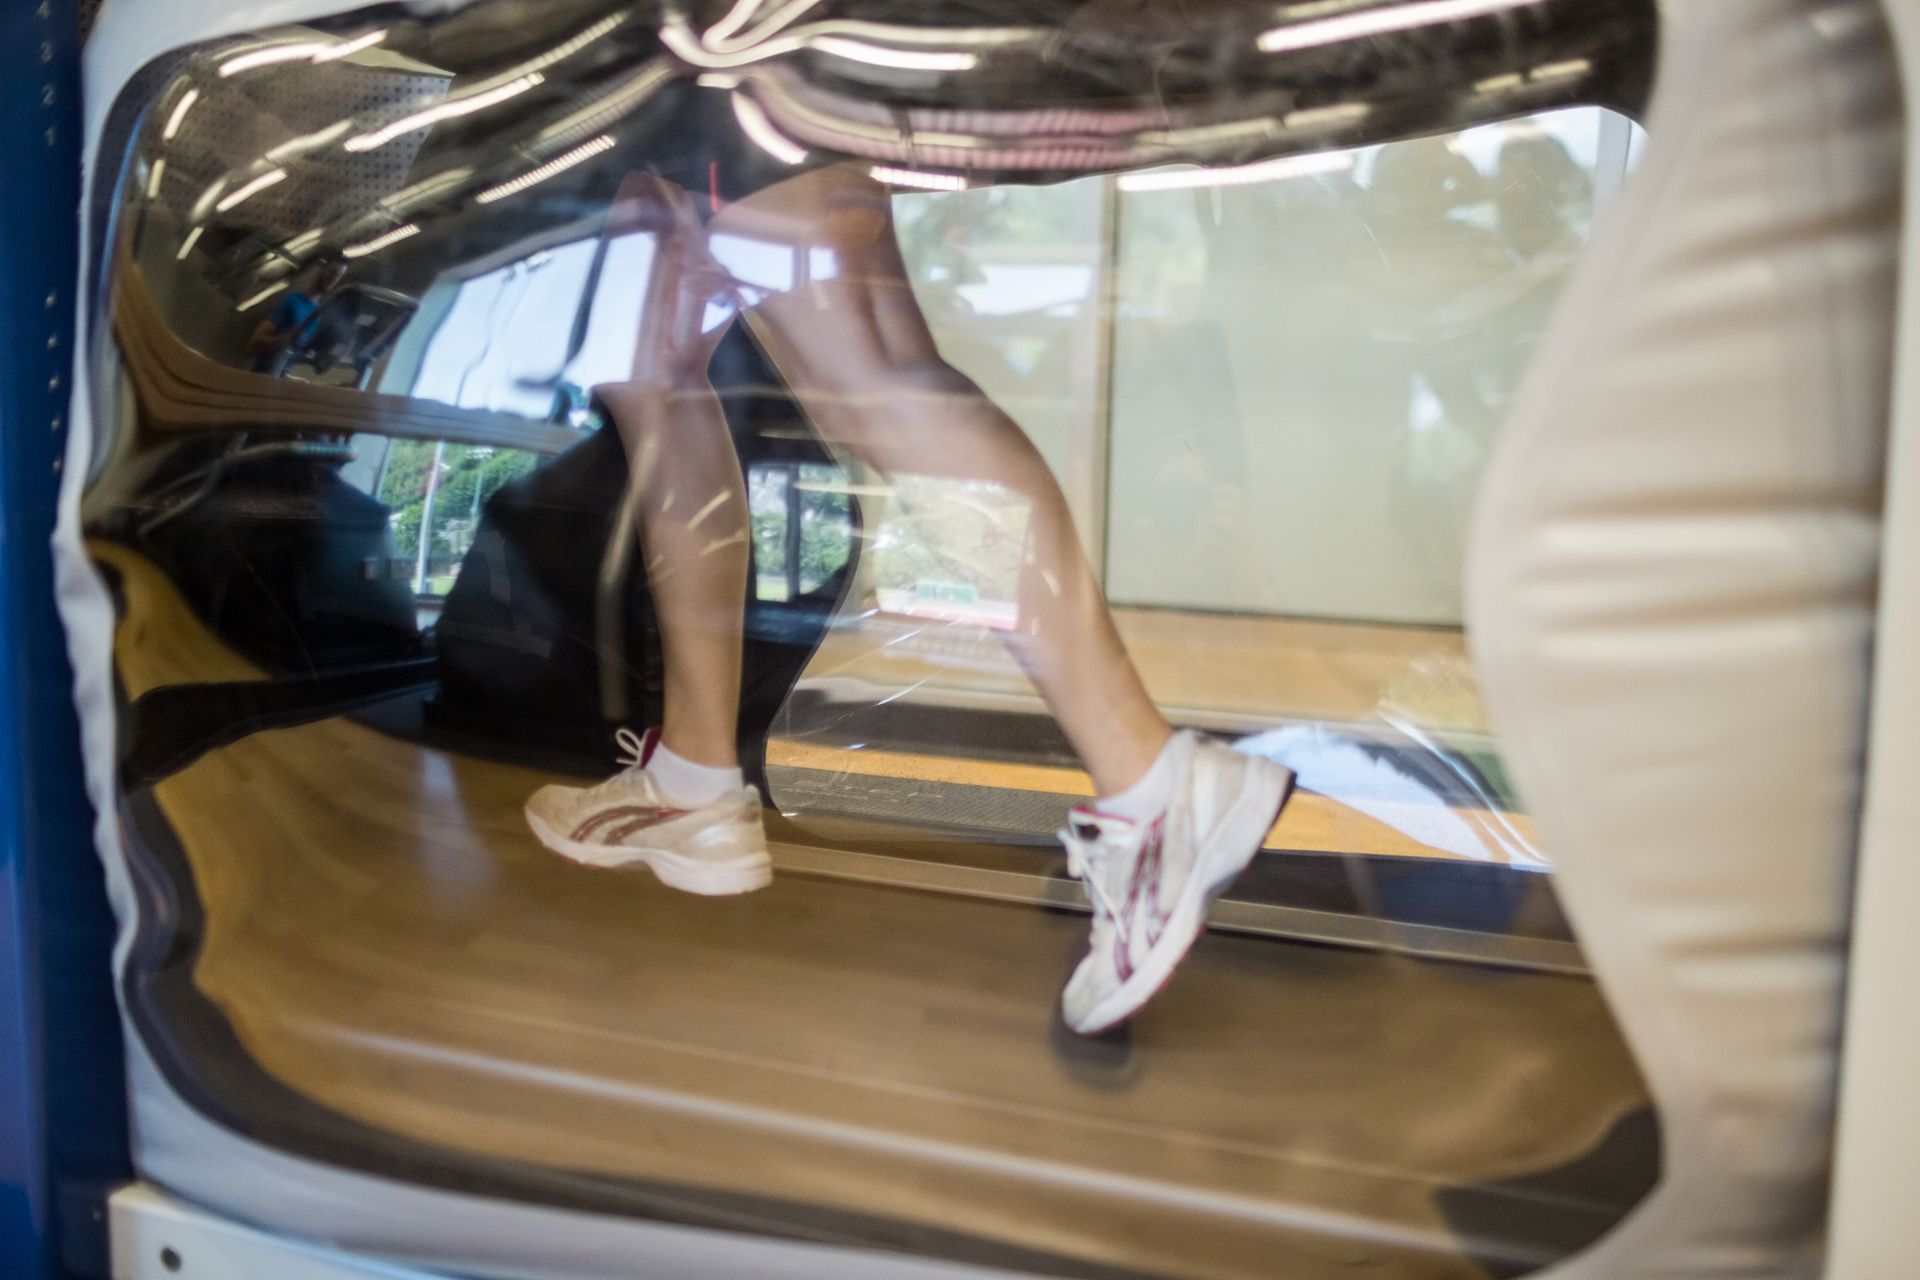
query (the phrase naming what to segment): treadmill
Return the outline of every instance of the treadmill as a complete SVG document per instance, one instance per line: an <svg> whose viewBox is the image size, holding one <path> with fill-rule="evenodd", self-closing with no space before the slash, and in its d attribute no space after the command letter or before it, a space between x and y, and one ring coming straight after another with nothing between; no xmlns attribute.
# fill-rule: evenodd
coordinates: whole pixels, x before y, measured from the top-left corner
<svg viewBox="0 0 1920 1280"><path fill-rule="evenodd" d="M92 769L114 805L100 847L114 892L139 1172L167 1194L276 1233L437 1272L479 1277L685 1275L1472 1278L1529 1274L1597 1241L1659 1181L1661 1128L1638 1069L1554 897L1551 863L1477 701L1457 608L1460 510L1558 284L1630 158L1657 41L1652 3L1258 4L629 4L484 0L452 9L301 3L274 29L207 0L166 21L118 10L103 24L90 198L89 476L76 518L84 567L67 599ZM766 803L776 880L760 893L710 900L553 858L527 832L520 807L538 785L610 773L613 732L659 715L660 643L617 442L590 390L619 348L624 280L605 210L620 177L684 148L690 100L829 158L891 176L904 251L944 355L1031 429L1087 521L1125 640L1170 719L1294 766L1303 786L1168 988L1124 1028L1085 1040L1061 1024L1057 993L1084 947L1089 909L1053 835L1089 787L1059 731L998 643L990 500L861 469L827 444L747 325L730 332L712 367L755 510L741 754ZM293 360L256 368L246 335L317 264L341 254L381 328L343 380ZM1257 530L1285 515L1274 440L1322 487L1350 486L1352 529L1311 506L1327 549L1402 575L1391 588L1321 564L1243 591L1220 565L1273 565ZM1235 483L1248 506L1222 554L1203 526ZM1262 334L1246 321L1297 280L1303 295Z"/></svg>

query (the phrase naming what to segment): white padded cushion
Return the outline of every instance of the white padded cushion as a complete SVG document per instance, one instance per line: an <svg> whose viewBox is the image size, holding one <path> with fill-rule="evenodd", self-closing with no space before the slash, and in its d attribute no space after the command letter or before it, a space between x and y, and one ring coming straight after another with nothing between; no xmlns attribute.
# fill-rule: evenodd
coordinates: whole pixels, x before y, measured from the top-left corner
<svg viewBox="0 0 1920 1280"><path fill-rule="evenodd" d="M1662 1185L1610 1238L1553 1273L1565 1277L1765 1277L1815 1275L1824 1213L1850 871L1858 811L1886 430L1902 130L1886 33L1873 0L1677 0L1669 5L1645 161L1577 273L1485 480L1469 549L1468 620L1477 669L1517 780L1557 865L1561 895L1656 1096L1666 1145Z"/></svg>

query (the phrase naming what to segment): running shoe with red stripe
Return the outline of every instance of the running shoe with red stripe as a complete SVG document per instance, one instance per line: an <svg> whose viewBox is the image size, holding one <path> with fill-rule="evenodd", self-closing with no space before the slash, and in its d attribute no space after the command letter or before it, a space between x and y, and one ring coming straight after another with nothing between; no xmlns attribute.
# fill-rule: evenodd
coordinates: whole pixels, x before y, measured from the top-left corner
<svg viewBox="0 0 1920 1280"><path fill-rule="evenodd" d="M645 767L658 740L658 729L650 729L643 739L622 728L617 738L630 753L625 770L591 787L543 786L525 803L525 815L530 828L546 848L585 865L606 868L646 865L667 886L702 895L736 894L763 888L772 878L759 793L747 786L697 808L676 805Z"/></svg>
<svg viewBox="0 0 1920 1280"><path fill-rule="evenodd" d="M1168 808L1157 818L1141 824L1082 805L1074 808L1059 835L1067 851L1069 870L1084 883L1094 911L1090 948L1061 995L1063 1019L1074 1032L1095 1036L1130 1018L1164 985L1203 931L1210 904L1252 860L1291 792L1295 778L1289 769L1183 731L1172 741L1176 782Z"/></svg>

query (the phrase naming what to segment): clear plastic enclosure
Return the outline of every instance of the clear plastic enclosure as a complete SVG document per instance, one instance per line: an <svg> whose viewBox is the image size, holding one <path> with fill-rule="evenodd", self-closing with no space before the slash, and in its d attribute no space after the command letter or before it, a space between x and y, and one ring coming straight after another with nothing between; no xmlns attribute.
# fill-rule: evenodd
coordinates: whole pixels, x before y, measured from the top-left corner
<svg viewBox="0 0 1920 1280"><path fill-rule="evenodd" d="M1552 896L1551 867L1478 700L1460 608L1464 532L1480 471L1561 287L1630 165L1653 28L1641 6L1476 4L904 6L876 3L664 7L487 0L440 15L389 7L189 46L141 73L114 108L99 245L89 548L117 603L124 829L154 891L131 1001L175 1087L258 1139L370 1172L446 1167L487 1193L1070 1275L1517 1275L1593 1240L1651 1186L1658 1164L1642 1085Z"/></svg>

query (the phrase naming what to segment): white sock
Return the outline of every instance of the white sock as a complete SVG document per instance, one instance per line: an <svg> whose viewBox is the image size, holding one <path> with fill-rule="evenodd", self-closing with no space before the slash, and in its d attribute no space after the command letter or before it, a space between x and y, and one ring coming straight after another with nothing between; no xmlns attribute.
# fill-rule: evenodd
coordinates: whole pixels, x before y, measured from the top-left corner
<svg viewBox="0 0 1920 1280"><path fill-rule="evenodd" d="M662 744L656 744L646 766L646 771L658 784L667 797L679 805L698 809L745 785L742 770L736 766L726 768L703 765L680 757Z"/></svg>
<svg viewBox="0 0 1920 1280"><path fill-rule="evenodd" d="M1124 818L1135 823L1147 823L1164 813L1169 806L1175 781L1173 755L1174 737L1170 737L1146 772L1132 784L1118 793L1098 798L1097 807L1101 812Z"/></svg>

